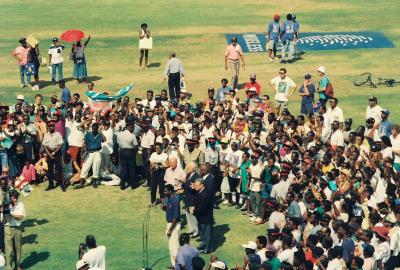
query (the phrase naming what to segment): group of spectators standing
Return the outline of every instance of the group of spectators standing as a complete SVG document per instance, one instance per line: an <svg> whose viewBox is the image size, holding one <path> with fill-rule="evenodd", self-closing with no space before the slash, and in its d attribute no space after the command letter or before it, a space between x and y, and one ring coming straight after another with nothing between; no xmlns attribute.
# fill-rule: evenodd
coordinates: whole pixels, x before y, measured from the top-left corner
<svg viewBox="0 0 400 270"><path fill-rule="evenodd" d="M46 66L46 60L51 76L51 80L54 85L64 78L63 73L63 62L64 64L63 51L65 50L65 46L59 43L59 38L54 37L48 51L48 60L41 55L39 48L39 43L31 44L28 42L27 38L19 38L19 45L12 52L13 57L17 60L20 74L20 87L23 88L31 85L33 90L40 90L39 71L41 66ZM71 47L71 51L69 54L69 58L73 63L73 68L72 77L79 83L86 80L87 74L86 59L84 51L90 40L90 34L88 38L83 44L81 41L74 42ZM34 82L31 82L32 75L34 78Z"/></svg>

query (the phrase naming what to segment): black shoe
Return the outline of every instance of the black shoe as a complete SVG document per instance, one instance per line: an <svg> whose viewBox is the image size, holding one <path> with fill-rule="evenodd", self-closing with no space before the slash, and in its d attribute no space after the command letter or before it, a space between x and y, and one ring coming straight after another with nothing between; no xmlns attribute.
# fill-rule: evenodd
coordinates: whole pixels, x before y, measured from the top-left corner
<svg viewBox="0 0 400 270"><path fill-rule="evenodd" d="M124 186L120 186L121 191L122 190L124 190L128 187Z"/></svg>
<svg viewBox="0 0 400 270"><path fill-rule="evenodd" d="M99 181L95 178L92 178L92 184L93 188L98 188L98 184L97 181Z"/></svg>
<svg viewBox="0 0 400 270"><path fill-rule="evenodd" d="M53 186L49 186L44 190L47 191L54 189L54 187Z"/></svg>
<svg viewBox="0 0 400 270"><path fill-rule="evenodd" d="M66 192L67 191L67 187L66 186L62 186L61 188L63 192Z"/></svg>

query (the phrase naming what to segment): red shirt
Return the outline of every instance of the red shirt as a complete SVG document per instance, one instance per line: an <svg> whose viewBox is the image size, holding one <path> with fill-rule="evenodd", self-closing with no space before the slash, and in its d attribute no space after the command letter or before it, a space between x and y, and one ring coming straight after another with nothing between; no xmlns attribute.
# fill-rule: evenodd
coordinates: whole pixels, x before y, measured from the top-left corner
<svg viewBox="0 0 400 270"><path fill-rule="evenodd" d="M261 86L257 81L254 83L250 82L246 82L245 86L246 90L250 90L251 87L255 87L256 89L256 93L259 97L261 90ZM250 96L248 92L247 97L249 97Z"/></svg>

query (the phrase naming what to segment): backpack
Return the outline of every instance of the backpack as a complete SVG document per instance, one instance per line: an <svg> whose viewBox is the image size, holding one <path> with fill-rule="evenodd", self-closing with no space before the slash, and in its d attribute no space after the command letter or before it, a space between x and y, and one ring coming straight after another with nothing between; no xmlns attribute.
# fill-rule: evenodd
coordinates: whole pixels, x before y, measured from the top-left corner
<svg viewBox="0 0 400 270"><path fill-rule="evenodd" d="M74 55L75 59L80 59L84 58L84 55L83 48L80 47L76 47L75 50Z"/></svg>
<svg viewBox="0 0 400 270"><path fill-rule="evenodd" d="M332 85L329 81L329 83L326 88L325 95L328 99L334 97L334 90Z"/></svg>

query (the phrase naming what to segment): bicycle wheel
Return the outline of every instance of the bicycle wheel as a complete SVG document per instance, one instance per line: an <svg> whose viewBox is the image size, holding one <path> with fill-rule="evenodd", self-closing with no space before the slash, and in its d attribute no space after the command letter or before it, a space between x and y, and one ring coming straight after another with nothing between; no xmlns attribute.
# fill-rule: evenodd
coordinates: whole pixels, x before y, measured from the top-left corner
<svg viewBox="0 0 400 270"><path fill-rule="evenodd" d="M363 85L368 82L370 82L371 78L371 73L367 72L356 76L354 79L353 83L355 86L359 86Z"/></svg>

